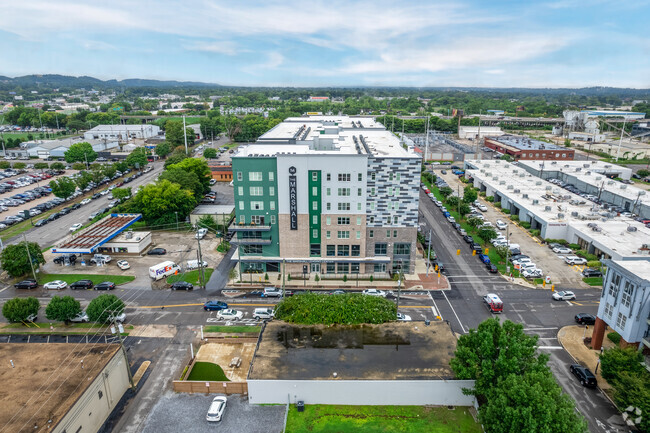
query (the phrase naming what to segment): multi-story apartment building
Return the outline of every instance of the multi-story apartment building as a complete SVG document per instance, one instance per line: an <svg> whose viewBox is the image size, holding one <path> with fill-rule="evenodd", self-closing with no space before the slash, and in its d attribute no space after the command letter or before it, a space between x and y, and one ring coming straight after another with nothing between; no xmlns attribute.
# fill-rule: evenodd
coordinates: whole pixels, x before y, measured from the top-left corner
<svg viewBox="0 0 650 433"><path fill-rule="evenodd" d="M621 346L638 346L640 350L650 353L650 259L638 259L636 260L604 260L607 270L603 285L598 313L592 339L592 346L596 349L600 349L606 330L606 324L621 336Z"/></svg>
<svg viewBox="0 0 650 433"><path fill-rule="evenodd" d="M234 226L238 248L235 258L239 260L241 271L277 272L284 261L287 273L302 273L305 268L310 273L331 274L368 274L393 272L401 268L406 273L414 272L418 216L421 157L403 147L398 138L371 118L350 118L346 116L313 116L287 119L260 137L256 143L241 148L232 159L236 222Z"/></svg>

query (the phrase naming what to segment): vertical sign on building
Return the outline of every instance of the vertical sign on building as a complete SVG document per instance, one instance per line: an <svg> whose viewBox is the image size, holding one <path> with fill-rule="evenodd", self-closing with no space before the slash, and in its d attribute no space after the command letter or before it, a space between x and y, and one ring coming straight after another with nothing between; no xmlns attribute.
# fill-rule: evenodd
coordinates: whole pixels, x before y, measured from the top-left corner
<svg viewBox="0 0 650 433"><path fill-rule="evenodd" d="M297 190L296 183L297 185L296 176L296 168L292 166L289 169L290 176L289 177L289 193L290 197L289 200L290 230L297 230L298 226L297 217L298 217L297 210Z"/></svg>

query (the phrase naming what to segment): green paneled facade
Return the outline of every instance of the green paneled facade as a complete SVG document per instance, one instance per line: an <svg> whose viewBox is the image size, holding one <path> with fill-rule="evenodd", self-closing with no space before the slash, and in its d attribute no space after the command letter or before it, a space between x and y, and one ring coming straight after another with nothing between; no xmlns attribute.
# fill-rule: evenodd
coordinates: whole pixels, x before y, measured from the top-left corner
<svg viewBox="0 0 650 433"><path fill-rule="evenodd" d="M310 238L310 257L321 257L321 205L321 170L311 170L309 173L309 218L310 230L309 234Z"/></svg>

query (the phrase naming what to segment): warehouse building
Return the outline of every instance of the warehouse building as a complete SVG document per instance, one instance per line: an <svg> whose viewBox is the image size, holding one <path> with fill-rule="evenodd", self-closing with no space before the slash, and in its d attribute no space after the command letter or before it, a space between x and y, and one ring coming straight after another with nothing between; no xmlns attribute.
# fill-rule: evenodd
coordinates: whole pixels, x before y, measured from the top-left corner
<svg viewBox="0 0 650 433"><path fill-rule="evenodd" d="M487 137L497 137L505 134L500 127L488 126L484 126L480 127L476 126L460 126L458 133L459 139L474 139L478 138L481 139Z"/></svg>
<svg viewBox="0 0 650 433"><path fill-rule="evenodd" d="M95 152L104 152L109 150L119 148L117 139L83 139L77 137L57 140L36 140L23 143L21 145L27 152L29 156L43 159L52 158L64 158L64 154L72 145L77 143L86 142L90 144Z"/></svg>
<svg viewBox="0 0 650 433"><path fill-rule="evenodd" d="M486 137L484 142L485 146L504 155L509 155L515 160L573 160L575 152L571 149L522 136L511 135L507 134L499 137Z"/></svg>
<svg viewBox="0 0 650 433"><path fill-rule="evenodd" d="M421 157L404 148L397 137L371 118L350 118L346 116L314 116L287 119L260 137L256 143L243 147L232 157L236 220L233 229L237 236L232 241L240 245L234 259L239 260L242 272L279 271L282 262L286 262L286 272L302 273L306 271L321 274L383 274L400 270L410 273L414 272L418 216Z"/></svg>
<svg viewBox="0 0 650 433"><path fill-rule="evenodd" d="M139 124L137 125L99 125L91 129L84 133L84 138L88 140L93 139L112 139L120 141L127 141L133 139L148 139L162 134L158 126L151 124Z"/></svg>

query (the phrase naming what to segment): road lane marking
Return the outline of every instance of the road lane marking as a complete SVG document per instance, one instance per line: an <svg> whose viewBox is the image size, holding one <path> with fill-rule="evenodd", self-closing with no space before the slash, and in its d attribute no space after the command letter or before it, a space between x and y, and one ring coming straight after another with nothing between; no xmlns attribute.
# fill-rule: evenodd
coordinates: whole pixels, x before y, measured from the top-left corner
<svg viewBox="0 0 650 433"><path fill-rule="evenodd" d="M460 326L463 333L463 334L467 333L455 310L448 299L444 291L442 293L449 305Z"/></svg>
<svg viewBox="0 0 650 433"><path fill-rule="evenodd" d="M429 294L429 298L433 304L433 307L431 307L431 311L433 312L433 317L442 319L442 315L439 310L435 300L434 300L432 295L431 297L431 292L426 292Z"/></svg>
<svg viewBox="0 0 650 433"><path fill-rule="evenodd" d="M539 328L523 328L524 331L531 330L535 331L538 330L557 330L560 328L556 327L541 327Z"/></svg>
<svg viewBox="0 0 650 433"><path fill-rule="evenodd" d="M189 304L174 304L168 305L146 306L137 306L139 307L128 306L125 308L140 309L145 309L168 308L176 307L197 306L203 306L205 303L191 303ZM246 306L263 307L273 305L277 305L268 303L264 304L233 303L229 303L228 306Z"/></svg>
<svg viewBox="0 0 650 433"><path fill-rule="evenodd" d="M565 349L561 346L538 346L538 349L556 350L562 350Z"/></svg>

